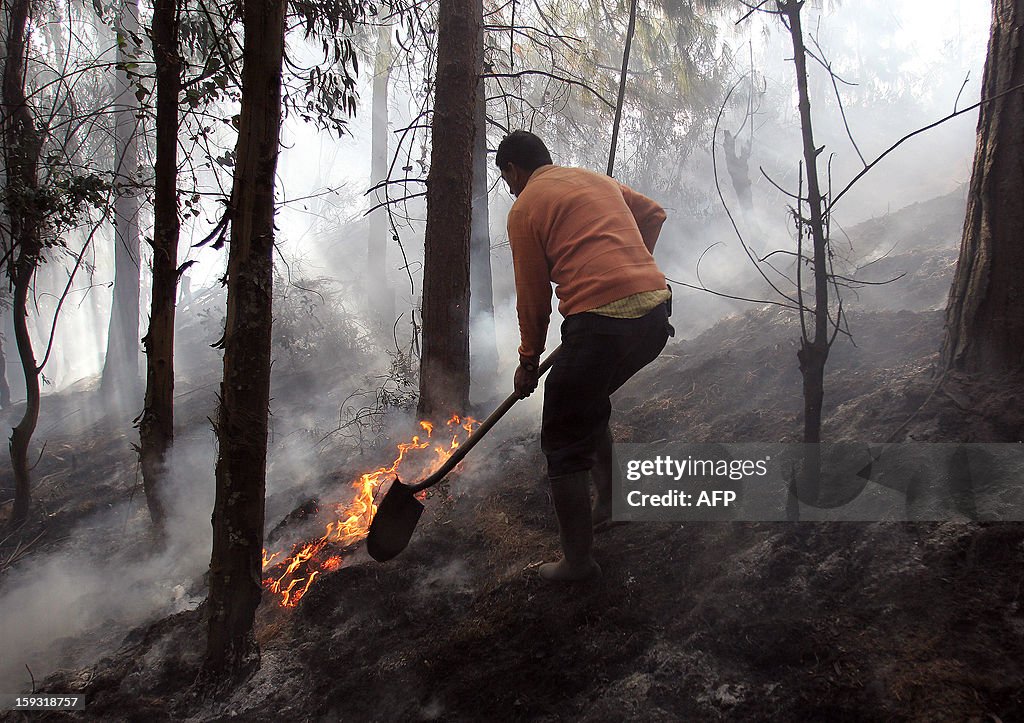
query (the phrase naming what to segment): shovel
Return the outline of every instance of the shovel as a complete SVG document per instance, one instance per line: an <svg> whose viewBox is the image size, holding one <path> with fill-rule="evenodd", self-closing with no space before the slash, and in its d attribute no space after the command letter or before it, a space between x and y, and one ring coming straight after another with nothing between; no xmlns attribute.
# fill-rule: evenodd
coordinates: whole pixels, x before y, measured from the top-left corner
<svg viewBox="0 0 1024 723"><path fill-rule="evenodd" d="M501 405L490 414L470 436L444 463L441 467L425 479L413 485L405 485L396 477L391 487L379 505L370 526L367 539L367 550L371 557L379 562L385 562L396 556L407 546L424 507L414 494L438 483L449 473L520 398L514 391ZM559 346L539 366L538 379L549 369L559 351Z"/></svg>

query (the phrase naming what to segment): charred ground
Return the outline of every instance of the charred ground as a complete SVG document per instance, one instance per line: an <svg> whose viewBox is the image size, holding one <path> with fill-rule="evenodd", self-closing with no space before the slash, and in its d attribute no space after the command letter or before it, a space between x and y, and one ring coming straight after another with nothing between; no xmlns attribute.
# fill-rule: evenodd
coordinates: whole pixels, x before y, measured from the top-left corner
<svg viewBox="0 0 1024 723"><path fill-rule="evenodd" d="M671 720L780 719L1013 720L1024 714L1024 527L1014 523L654 523L619 526L596 537L596 553L605 573L599 582L557 588L541 582L533 568L556 553L556 534L533 423L491 448L472 485L458 477L432 500L409 549L389 564L376 564L357 549L350 565L324 577L292 611L264 603L256 627L264 658L253 677L212 694L194 686L203 652L203 607L173 615L132 631L114 654L88 666L59 671L44 681L45 690L83 692L89 700L89 716L109 720L178 717L202 720L469 720ZM695 339L671 343L662 358L621 390L612 426L618 441L677 439L689 441L793 440L799 428L800 380L795 358L796 322L782 313L761 309L725 320ZM898 312L865 304L849 318L856 343L838 342L828 365L825 437L832 439L885 440L891 436L928 441L971 439L1019 441L1022 428L1020 387L1011 380L955 380L938 392L933 372L942 332L942 314L928 302ZM932 299L928 286L949 283L924 267L918 291Z"/></svg>

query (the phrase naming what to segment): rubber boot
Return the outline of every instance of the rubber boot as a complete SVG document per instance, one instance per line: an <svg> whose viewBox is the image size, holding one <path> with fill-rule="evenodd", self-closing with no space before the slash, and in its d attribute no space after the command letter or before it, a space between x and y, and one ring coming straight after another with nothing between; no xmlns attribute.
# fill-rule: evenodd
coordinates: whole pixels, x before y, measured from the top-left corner
<svg viewBox="0 0 1024 723"><path fill-rule="evenodd" d="M601 573L600 568L591 555L593 534L591 518L589 479L587 471L551 478L552 497L559 528L563 559L558 561L541 565L538 573L545 579L555 581L569 581L582 580Z"/></svg>
<svg viewBox="0 0 1024 723"><path fill-rule="evenodd" d="M613 479L613 440L608 426L599 438L596 450L596 461L594 466L591 470L591 476L596 492L596 496L592 513L592 521L595 532L602 531L610 526L612 511Z"/></svg>

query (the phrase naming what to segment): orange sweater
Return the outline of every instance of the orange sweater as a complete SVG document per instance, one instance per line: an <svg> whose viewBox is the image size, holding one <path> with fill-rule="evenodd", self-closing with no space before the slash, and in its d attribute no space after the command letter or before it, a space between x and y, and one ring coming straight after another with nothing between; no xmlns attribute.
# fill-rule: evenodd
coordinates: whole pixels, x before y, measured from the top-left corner
<svg viewBox="0 0 1024 723"><path fill-rule="evenodd" d="M659 204L609 177L589 170L548 165L536 169L508 214L508 234L513 259L521 340L520 356L535 358L543 351L551 309L551 282L555 282L559 312L564 316L587 311L639 292L666 288L665 278L651 256L666 215Z"/></svg>

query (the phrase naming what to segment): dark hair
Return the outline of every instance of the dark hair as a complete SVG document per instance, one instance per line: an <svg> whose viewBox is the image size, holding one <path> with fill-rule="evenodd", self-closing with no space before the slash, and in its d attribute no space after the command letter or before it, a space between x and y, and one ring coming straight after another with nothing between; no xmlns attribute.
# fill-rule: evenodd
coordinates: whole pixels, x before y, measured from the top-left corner
<svg viewBox="0 0 1024 723"><path fill-rule="evenodd" d="M506 170L509 163L513 163L526 171L531 172L541 166L553 163L549 152L543 141L537 136L525 130L516 130L506 136L501 142L497 150L495 161L500 170Z"/></svg>

